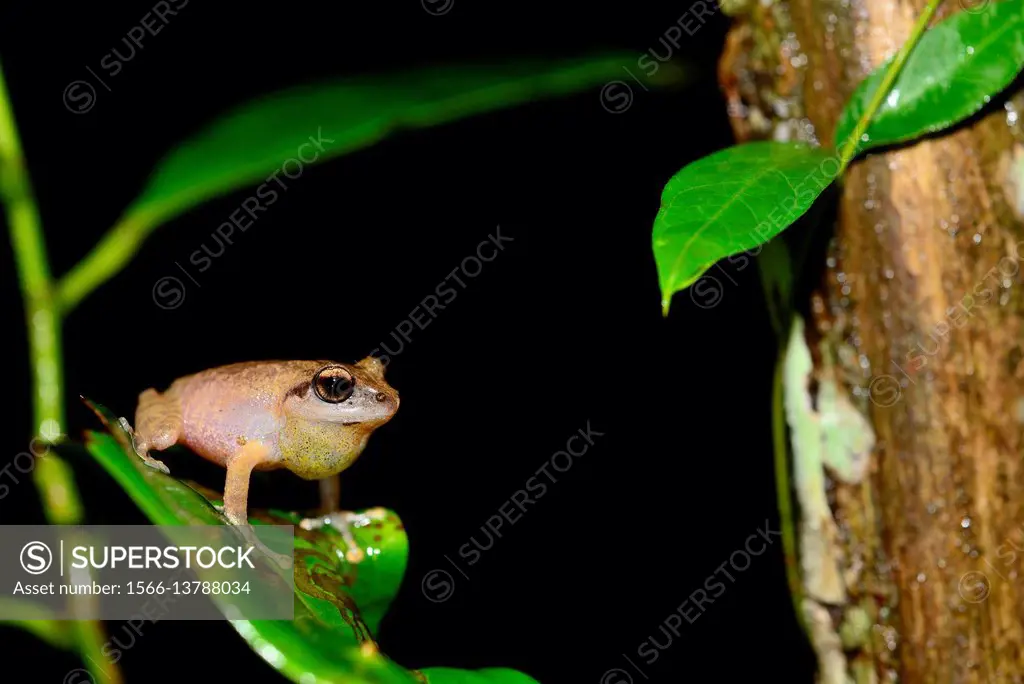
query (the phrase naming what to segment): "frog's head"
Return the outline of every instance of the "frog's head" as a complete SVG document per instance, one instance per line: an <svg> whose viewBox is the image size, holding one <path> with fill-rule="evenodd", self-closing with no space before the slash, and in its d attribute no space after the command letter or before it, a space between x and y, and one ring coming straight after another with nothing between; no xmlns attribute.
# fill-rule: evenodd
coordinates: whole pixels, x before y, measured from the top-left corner
<svg viewBox="0 0 1024 684"><path fill-rule="evenodd" d="M358 430L369 432L389 421L396 412L399 405L399 394L384 380L384 365L378 358L368 357L354 365L326 362L317 366L309 378L290 392L285 404L285 413L289 416L315 422L324 422L353 427Z"/></svg>
<svg viewBox="0 0 1024 684"><path fill-rule="evenodd" d="M301 381L288 392L283 405L284 422L277 442L286 468L306 479L320 479L340 472L351 465L361 453L374 430L389 421L399 407L398 392L383 379L384 366L378 359L369 357L354 365L323 361L309 364L301 377Z"/></svg>

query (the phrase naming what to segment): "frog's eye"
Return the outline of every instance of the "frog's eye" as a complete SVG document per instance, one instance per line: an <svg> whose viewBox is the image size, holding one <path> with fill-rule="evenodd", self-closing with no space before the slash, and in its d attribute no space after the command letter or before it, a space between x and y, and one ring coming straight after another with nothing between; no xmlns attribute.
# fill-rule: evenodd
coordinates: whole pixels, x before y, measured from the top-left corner
<svg viewBox="0 0 1024 684"><path fill-rule="evenodd" d="M329 403L342 403L352 395L355 385L355 379L349 371L343 366L326 366L318 371L312 381L313 387L318 397L322 400Z"/></svg>

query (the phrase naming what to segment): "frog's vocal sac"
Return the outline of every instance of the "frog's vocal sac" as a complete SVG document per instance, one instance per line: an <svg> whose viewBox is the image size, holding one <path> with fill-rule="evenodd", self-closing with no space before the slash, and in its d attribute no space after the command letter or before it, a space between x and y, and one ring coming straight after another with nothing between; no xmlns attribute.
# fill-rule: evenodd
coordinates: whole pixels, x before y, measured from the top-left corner
<svg viewBox="0 0 1024 684"><path fill-rule="evenodd" d="M328 512L338 511L338 474L350 466L363 451L372 432L392 418L399 408L399 393L384 380L384 366L378 358L368 357L353 365L324 361L273 361L243 362L211 369L176 379L165 392L147 389L139 395L133 438L137 454L150 466L169 473L165 464L149 455L179 443L227 470L224 492L224 515L232 524L247 524L249 479L252 471L285 468L306 480L321 480L322 507Z"/></svg>

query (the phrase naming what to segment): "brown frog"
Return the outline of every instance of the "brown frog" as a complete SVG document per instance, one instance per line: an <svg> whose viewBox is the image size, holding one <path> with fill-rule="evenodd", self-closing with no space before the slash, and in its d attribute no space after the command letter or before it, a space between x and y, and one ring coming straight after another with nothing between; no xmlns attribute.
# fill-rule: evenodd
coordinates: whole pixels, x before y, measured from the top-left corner
<svg viewBox="0 0 1024 684"><path fill-rule="evenodd" d="M233 525L247 524L249 479L252 471L285 468L307 480L320 480L322 505L327 515L303 522L309 528L330 522L339 528L353 549L348 523L350 514L339 512L339 473L349 467L363 451L372 432L393 418L399 406L399 393L384 380L384 366L378 358L368 357L353 365L324 361L263 361L238 363L211 369L176 379L164 393L149 388L139 395L133 438L135 450L147 465L168 473L166 465L149 454L179 443L227 470L222 512Z"/></svg>

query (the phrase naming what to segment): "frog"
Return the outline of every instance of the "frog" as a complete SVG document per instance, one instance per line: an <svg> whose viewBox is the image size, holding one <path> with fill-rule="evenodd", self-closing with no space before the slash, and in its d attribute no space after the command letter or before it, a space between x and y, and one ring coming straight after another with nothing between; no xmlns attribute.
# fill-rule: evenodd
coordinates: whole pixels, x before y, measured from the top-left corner
<svg viewBox="0 0 1024 684"><path fill-rule="evenodd" d="M350 467L362 453L372 433L394 417L400 404L399 394L384 378L384 365L378 357L368 356L353 365L327 360L246 361L217 367L178 378L162 393L150 387L139 394L134 428L121 422L129 431L136 454L148 466L169 475L169 467L151 454L179 444L196 454L226 469L222 513L229 523L240 527L248 524L248 493L251 472L287 469L304 480L318 480L322 515L301 520L307 530L330 524L341 532L350 549L356 549L349 527L356 515L340 510L340 473Z"/></svg>

